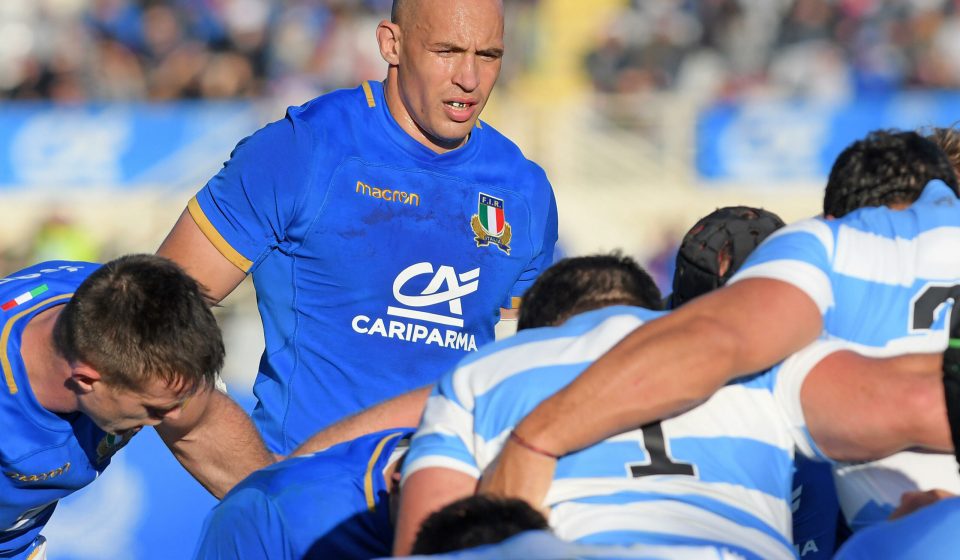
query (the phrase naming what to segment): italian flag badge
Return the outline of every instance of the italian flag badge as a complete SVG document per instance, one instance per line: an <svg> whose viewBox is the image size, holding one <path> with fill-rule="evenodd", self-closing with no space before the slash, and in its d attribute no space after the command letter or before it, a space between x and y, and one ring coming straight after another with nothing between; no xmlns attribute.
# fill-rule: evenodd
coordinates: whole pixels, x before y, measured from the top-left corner
<svg viewBox="0 0 960 560"><path fill-rule="evenodd" d="M47 291L48 291L48 286L45 283L29 291L19 295L13 299L6 302L0 305L0 310L6 311L32 300L39 295Z"/></svg>
<svg viewBox="0 0 960 560"><path fill-rule="evenodd" d="M486 194L479 193L478 212L471 218L471 227L475 235L474 240L479 248L491 244L496 246L508 255L510 251L510 243L512 236L511 226L505 219L504 200Z"/></svg>

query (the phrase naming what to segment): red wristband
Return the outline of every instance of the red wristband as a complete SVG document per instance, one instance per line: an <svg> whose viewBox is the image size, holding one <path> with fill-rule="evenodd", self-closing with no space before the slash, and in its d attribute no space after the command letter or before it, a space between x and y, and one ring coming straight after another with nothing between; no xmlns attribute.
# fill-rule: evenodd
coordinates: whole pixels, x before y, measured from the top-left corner
<svg viewBox="0 0 960 560"><path fill-rule="evenodd" d="M509 438L511 439L519 445L537 454L556 460L557 460L561 457L531 444L519 436L515 431L511 431Z"/></svg>

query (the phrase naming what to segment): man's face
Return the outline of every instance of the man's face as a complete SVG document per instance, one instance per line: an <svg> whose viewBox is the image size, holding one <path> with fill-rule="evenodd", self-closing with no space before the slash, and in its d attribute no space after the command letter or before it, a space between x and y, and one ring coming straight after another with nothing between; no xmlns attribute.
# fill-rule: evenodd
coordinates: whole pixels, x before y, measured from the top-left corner
<svg viewBox="0 0 960 560"><path fill-rule="evenodd" d="M142 391L134 391L110 385L102 381L95 383L91 391L79 397L79 410L93 420L100 428L109 433L121 435L139 430L142 426L154 426L168 419L176 419L188 397L181 389L172 387L161 381L157 380L148 383Z"/></svg>
<svg viewBox="0 0 960 560"><path fill-rule="evenodd" d="M453 149L463 144L477 120L499 75L503 50L503 21L502 6L498 0L421 0L401 22L401 37L398 70L398 91L407 115L395 115L408 133L443 150Z"/></svg>

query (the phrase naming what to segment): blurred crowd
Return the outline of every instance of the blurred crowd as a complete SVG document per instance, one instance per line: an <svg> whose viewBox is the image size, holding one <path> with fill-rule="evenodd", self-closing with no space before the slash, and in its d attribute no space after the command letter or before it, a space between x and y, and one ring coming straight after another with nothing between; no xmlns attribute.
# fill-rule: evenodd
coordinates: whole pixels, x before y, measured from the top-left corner
<svg viewBox="0 0 960 560"><path fill-rule="evenodd" d="M375 25L390 12L391 0L1 0L0 5L0 99L50 99L58 102L244 98L264 96L306 99L330 89L356 86L362 79L382 78L386 71L375 42ZM508 0L508 7L520 20L538 0Z"/></svg>
<svg viewBox="0 0 960 560"><path fill-rule="evenodd" d="M802 96L834 100L909 89L960 89L960 0L631 0L603 31L594 48L586 57L586 69L596 90L605 93L676 92L700 99L726 99L757 95Z"/></svg>
<svg viewBox="0 0 960 560"><path fill-rule="evenodd" d="M298 89L321 90L348 85L383 72L372 34L377 22L390 8L390 0L149 0L3 0L0 4L0 96L16 99L50 99L63 102L90 100L117 101L247 97Z"/></svg>

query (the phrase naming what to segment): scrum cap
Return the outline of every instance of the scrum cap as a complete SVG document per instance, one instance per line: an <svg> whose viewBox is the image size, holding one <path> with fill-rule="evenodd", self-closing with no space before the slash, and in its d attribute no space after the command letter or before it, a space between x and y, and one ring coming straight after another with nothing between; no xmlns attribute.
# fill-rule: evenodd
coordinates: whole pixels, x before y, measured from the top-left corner
<svg viewBox="0 0 960 560"><path fill-rule="evenodd" d="M669 308L675 308L696 297L722 286L744 262L749 254L770 234L784 226L784 222L774 213L761 209L742 206L720 208L698 221L684 236L676 260L676 268L673 281L673 290L668 303Z"/></svg>

